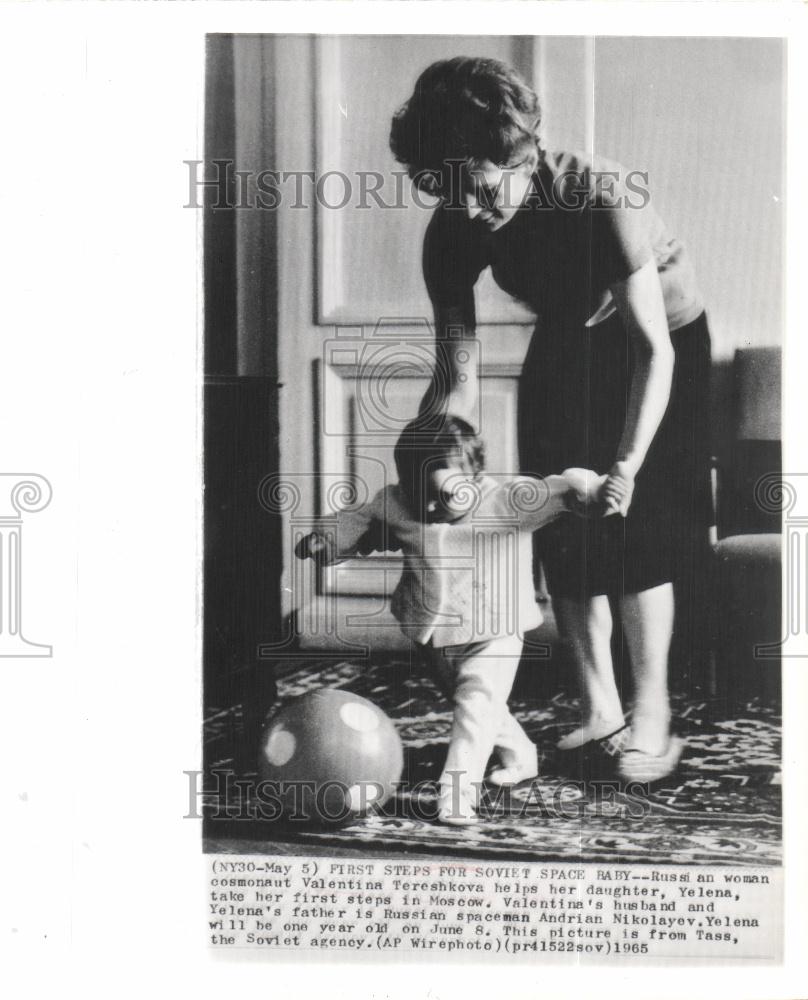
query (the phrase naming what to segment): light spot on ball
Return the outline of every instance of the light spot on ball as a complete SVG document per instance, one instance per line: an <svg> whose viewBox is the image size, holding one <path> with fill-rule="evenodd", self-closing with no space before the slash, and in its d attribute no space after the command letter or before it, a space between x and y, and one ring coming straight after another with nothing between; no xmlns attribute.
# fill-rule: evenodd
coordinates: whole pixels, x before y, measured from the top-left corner
<svg viewBox="0 0 808 1000"><path fill-rule="evenodd" d="M379 727L379 717L372 709L355 702L342 704L339 713L343 723L350 728L359 732L371 732Z"/></svg>
<svg viewBox="0 0 808 1000"><path fill-rule="evenodd" d="M353 812L358 812L363 811L375 801L381 792L380 786L373 782L355 784L348 789L345 795L346 803L347 807Z"/></svg>
<svg viewBox="0 0 808 1000"><path fill-rule="evenodd" d="M296 746L296 737L286 729L278 728L271 733L266 743L265 752L268 761L275 766L283 766L291 759L295 752Z"/></svg>

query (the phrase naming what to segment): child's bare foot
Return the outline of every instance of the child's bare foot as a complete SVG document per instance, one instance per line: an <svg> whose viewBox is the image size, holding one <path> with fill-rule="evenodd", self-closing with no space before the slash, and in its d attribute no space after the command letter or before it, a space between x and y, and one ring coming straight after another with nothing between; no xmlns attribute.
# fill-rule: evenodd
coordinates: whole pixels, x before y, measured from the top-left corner
<svg viewBox="0 0 808 1000"><path fill-rule="evenodd" d="M620 715L611 719L598 718L582 726L575 729L560 739L556 745L558 750L565 751L576 750L591 742L604 739L615 734L624 729L626 723Z"/></svg>

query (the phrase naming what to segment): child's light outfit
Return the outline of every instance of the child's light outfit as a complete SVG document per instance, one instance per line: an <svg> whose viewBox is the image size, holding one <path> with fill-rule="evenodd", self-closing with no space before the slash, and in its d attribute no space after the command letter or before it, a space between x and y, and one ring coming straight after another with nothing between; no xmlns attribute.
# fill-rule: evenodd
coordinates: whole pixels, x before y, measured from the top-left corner
<svg viewBox="0 0 808 1000"><path fill-rule="evenodd" d="M536 774L536 748L506 707L519 662L524 632L541 624L541 615L533 594L531 533L567 511L568 481L559 475L539 480L520 478L498 480L484 476L467 485L473 496L472 509L459 520L446 523L425 523L414 518L398 485L385 487L363 508L342 511L320 523L317 533L325 544L324 562L334 562L357 553L359 541L376 520L382 524L391 548L394 540L403 549L404 567L390 607L404 634L417 644L454 700L454 721L446 764L441 778L442 806L451 795L458 817L474 798L492 750L497 746L505 771L530 777Z"/></svg>
<svg viewBox="0 0 808 1000"><path fill-rule="evenodd" d="M535 776L538 772L536 747L510 712L507 704L521 656L524 639L515 634L479 643L440 647L429 645L424 648L425 658L444 691L454 704L451 738L440 782L442 796L441 809L444 819L460 821L469 816L492 750L496 750L502 766L498 773L504 776L502 783Z"/></svg>

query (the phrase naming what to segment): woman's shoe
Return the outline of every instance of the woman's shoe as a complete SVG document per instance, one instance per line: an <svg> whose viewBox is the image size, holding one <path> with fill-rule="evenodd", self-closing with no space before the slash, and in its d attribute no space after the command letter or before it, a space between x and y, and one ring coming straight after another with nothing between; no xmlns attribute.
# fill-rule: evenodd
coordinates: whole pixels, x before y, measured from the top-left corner
<svg viewBox="0 0 808 1000"><path fill-rule="evenodd" d="M684 747L684 741L676 736L671 736L664 754L658 755L653 755L638 749L630 748L622 751L618 761L618 775L624 782L650 783L663 779L675 771L679 763Z"/></svg>
<svg viewBox="0 0 808 1000"><path fill-rule="evenodd" d="M629 741L631 734L631 730L629 724L624 724L623 726L608 735L596 740L591 741L588 748L598 753L599 755L612 758L620 756Z"/></svg>
<svg viewBox="0 0 808 1000"><path fill-rule="evenodd" d="M622 753L629 742L632 731L627 723L602 738L590 739L577 749L564 752L558 751L556 760L559 767L563 772L580 779L599 780L614 779L617 765Z"/></svg>
<svg viewBox="0 0 808 1000"><path fill-rule="evenodd" d="M488 783L497 786L510 786L537 777L539 773L538 758L538 751L535 747L532 756L516 763L506 764L490 772L486 779Z"/></svg>
<svg viewBox="0 0 808 1000"><path fill-rule="evenodd" d="M618 734L627 729L627 723L614 724L613 730L606 729L606 733L602 736L592 737L587 737L585 728L574 729L557 741L556 748L562 752L580 752L584 753L595 748L601 741L609 741Z"/></svg>
<svg viewBox="0 0 808 1000"><path fill-rule="evenodd" d="M584 755L595 754L599 756L615 757L619 755L628 742L631 733L629 724L625 723L612 732L602 737L590 739L569 749L558 744L557 749L564 753L574 753Z"/></svg>

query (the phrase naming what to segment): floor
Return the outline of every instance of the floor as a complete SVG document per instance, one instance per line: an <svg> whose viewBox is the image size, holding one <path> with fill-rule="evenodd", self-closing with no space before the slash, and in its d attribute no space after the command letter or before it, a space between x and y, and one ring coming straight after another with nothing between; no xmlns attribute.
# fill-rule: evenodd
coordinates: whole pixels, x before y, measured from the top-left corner
<svg viewBox="0 0 808 1000"><path fill-rule="evenodd" d="M727 701L707 698L697 691L674 696L675 728L687 745L677 772L655 786L627 791L613 780L613 761L605 755L558 754L554 748L557 738L580 718L579 700L541 663L523 669L511 700L512 710L540 749L540 778L497 795L494 788L483 802L485 817L476 827L460 829L438 825L434 820L435 799L433 783L440 771L451 724L451 707L418 665L399 655L372 662L304 660L279 681L280 703L320 687L339 688L372 700L394 721L405 747L405 768L399 791L380 812L338 827L324 828L259 819L250 797L256 775L250 764L236 766L235 752L240 730L241 708L238 703L208 706L205 723L206 795L205 849L210 852L376 856L433 856L473 858L767 866L781 863L780 713L770 683L764 695Z"/></svg>

